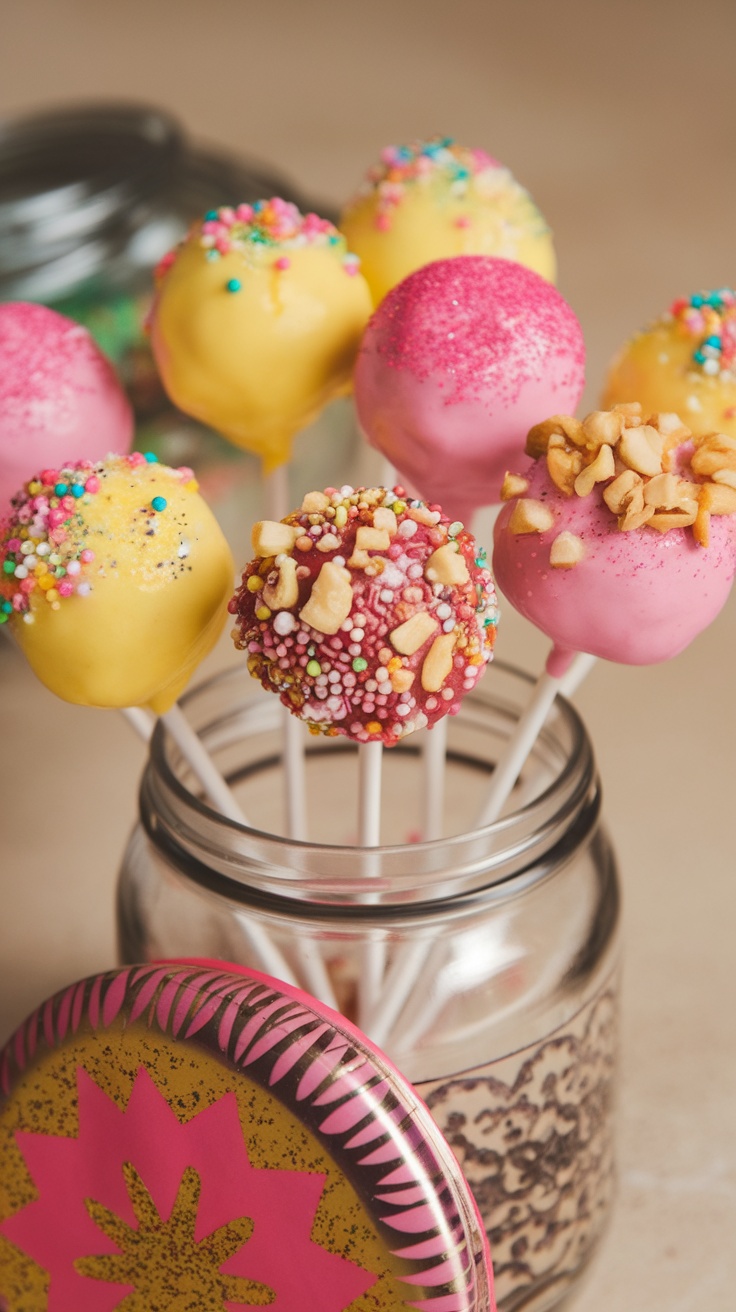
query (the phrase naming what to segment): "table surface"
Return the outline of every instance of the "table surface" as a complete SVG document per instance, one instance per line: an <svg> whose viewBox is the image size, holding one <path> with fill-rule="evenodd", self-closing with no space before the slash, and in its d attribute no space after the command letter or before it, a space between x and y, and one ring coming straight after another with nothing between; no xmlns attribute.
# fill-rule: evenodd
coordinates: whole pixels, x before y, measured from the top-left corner
<svg viewBox="0 0 736 1312"><path fill-rule="evenodd" d="M537 199L555 231L562 289L581 318L589 349L587 402L593 406L607 360L621 341L679 295L732 282L736 173L733 168L733 51L736 10L729 0L705 0L689 9L660 0L591 5L581 0L521 0L506 9L490 0L456 0L449 10L434 0L380 0L354 8L329 0L261 6L235 0L155 6L136 0L117 8L87 0L28 0L4 13L0 69L0 116L85 97L125 97L161 104L180 116L194 137L276 165L306 190L335 204L348 194L382 145L442 131L504 159ZM618 1207L603 1250L575 1303L576 1312L618 1312L624 1307L652 1312L733 1312L736 1275L736 986L733 943L736 906L731 815L734 711L727 664L736 645L736 602L732 599L713 626L674 662L647 670L598 665L577 698L594 742L624 882L626 936ZM0 888L0 1041L50 990L114 961L112 892L119 856L132 820L144 751L120 717L61 704L37 684L9 643L1 641L3 854ZM535 671L545 648L523 622L506 616L499 641L502 656Z"/></svg>

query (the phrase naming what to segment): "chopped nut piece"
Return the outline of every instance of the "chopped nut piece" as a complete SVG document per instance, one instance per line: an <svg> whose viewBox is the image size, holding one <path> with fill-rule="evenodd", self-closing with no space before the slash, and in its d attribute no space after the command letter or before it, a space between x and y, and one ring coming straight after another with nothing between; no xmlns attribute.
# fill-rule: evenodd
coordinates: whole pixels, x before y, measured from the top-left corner
<svg viewBox="0 0 736 1312"><path fill-rule="evenodd" d="M555 415L532 427L527 434L525 447L526 453L534 458L538 458L545 454L548 448L550 438L555 435L564 437L564 429L561 421L569 417Z"/></svg>
<svg viewBox="0 0 736 1312"><path fill-rule="evenodd" d="M587 446L594 448L604 445L614 446L621 436L624 426L623 416L620 412L598 411L593 411L582 420L582 427Z"/></svg>
<svg viewBox="0 0 736 1312"><path fill-rule="evenodd" d="M550 444L547 451L547 466L550 477L559 490L568 496L572 495L576 479L583 467L583 456L578 450L570 451Z"/></svg>
<svg viewBox="0 0 736 1312"><path fill-rule="evenodd" d="M324 634L333 635L337 633L341 625L350 613L353 597L350 573L346 568L330 561L324 563L315 580L310 596L300 612L300 618L302 623Z"/></svg>
<svg viewBox="0 0 736 1312"><path fill-rule="evenodd" d="M410 689L414 681L415 676L413 672L403 667L391 673L390 678L390 682L393 690L398 693L405 692Z"/></svg>
<svg viewBox="0 0 736 1312"><path fill-rule="evenodd" d="M672 473L662 473L652 478L645 484L643 489L644 503L658 508L671 510L681 508L681 502L687 495L687 489L689 485Z"/></svg>
<svg viewBox="0 0 736 1312"><path fill-rule="evenodd" d="M710 541L710 511L711 489L715 489L715 484L703 484L700 489L697 514L693 526L693 536L700 546L707 548Z"/></svg>
<svg viewBox="0 0 736 1312"><path fill-rule="evenodd" d="M297 539L302 535L303 531L300 525L295 527L278 521L265 520L257 522L253 525L251 537L253 548L256 555L263 558L291 552Z"/></svg>
<svg viewBox="0 0 736 1312"><path fill-rule="evenodd" d="M551 544L550 553L550 564L555 568L571 568L578 564L585 556L585 547L582 538L566 530L558 535Z"/></svg>
<svg viewBox="0 0 736 1312"><path fill-rule="evenodd" d="M663 435L670 439L676 439L678 443L684 441L691 436L690 429L685 426L678 414L671 412L656 412L650 416L649 423L656 428Z"/></svg>
<svg viewBox="0 0 736 1312"><path fill-rule="evenodd" d="M701 477L707 478L724 469L736 471L736 441L723 434L710 434L698 440L691 461L693 471Z"/></svg>
<svg viewBox="0 0 736 1312"><path fill-rule="evenodd" d="M453 663L453 653L457 635L453 632L442 634L436 638L423 662L421 672L421 682L423 690L427 692L437 692L442 686L452 669Z"/></svg>
<svg viewBox="0 0 736 1312"><path fill-rule="evenodd" d="M642 413L642 408L641 403L637 401L626 403L618 403L611 407L614 412L620 414L627 419L636 418L640 418Z"/></svg>
<svg viewBox="0 0 736 1312"><path fill-rule="evenodd" d="M621 531L630 531L644 526L653 516L655 512L653 507L649 506L645 506L637 510L632 507L628 508L623 516L618 519L618 526Z"/></svg>
<svg viewBox="0 0 736 1312"><path fill-rule="evenodd" d="M353 569L357 569L366 570L372 559L365 550L354 550L347 562L348 566Z"/></svg>
<svg viewBox="0 0 736 1312"><path fill-rule="evenodd" d="M313 514L322 514L330 505L330 499L324 492L318 491L307 492L303 499L301 509L302 513Z"/></svg>
<svg viewBox="0 0 736 1312"><path fill-rule="evenodd" d="M720 469L713 472L711 476L714 483L736 488L736 471L724 469Z"/></svg>
<svg viewBox="0 0 736 1312"><path fill-rule="evenodd" d="M411 656L419 649L438 628L438 620L425 611L419 611L389 634L389 640L396 651L403 655Z"/></svg>
<svg viewBox="0 0 736 1312"><path fill-rule="evenodd" d="M587 496L598 482L606 481L615 475L615 463L612 447L605 444L600 446L596 459L581 470L574 483L574 492L581 497Z"/></svg>
<svg viewBox="0 0 736 1312"><path fill-rule="evenodd" d="M640 476L634 470L625 470L611 483L603 490L603 500L613 514L620 515L627 509L630 499L637 489L641 497L641 503L643 507L643 482Z"/></svg>
<svg viewBox="0 0 736 1312"><path fill-rule="evenodd" d="M262 590L263 601L272 610L287 609L297 604L299 593L297 575L297 561L291 556L283 556L278 571L278 577L274 584L266 583Z"/></svg>
<svg viewBox="0 0 736 1312"><path fill-rule="evenodd" d="M446 543L431 554L425 563L424 574L425 578L431 583L439 583L443 585L461 585L467 582L470 576L465 559L453 543Z"/></svg>
<svg viewBox="0 0 736 1312"><path fill-rule="evenodd" d="M428 526L432 526L438 523L440 516L438 512L431 511L424 505L408 505L406 512L407 516L416 522Z"/></svg>
<svg viewBox="0 0 736 1312"><path fill-rule="evenodd" d="M357 551L376 551L383 552L387 551L390 545L390 538L387 529L362 526L356 530L355 547Z"/></svg>
<svg viewBox="0 0 736 1312"><path fill-rule="evenodd" d="M317 550L323 553L339 550L340 544L340 539L333 533L328 533L324 534L316 540L315 545Z"/></svg>
<svg viewBox="0 0 736 1312"><path fill-rule="evenodd" d="M723 484L713 483L709 489L708 508L711 515L728 515L736 513L736 489Z"/></svg>
<svg viewBox="0 0 736 1312"><path fill-rule="evenodd" d="M506 471L500 494L501 501L508 501L525 494L529 487L529 483L528 478Z"/></svg>
<svg viewBox="0 0 736 1312"><path fill-rule="evenodd" d="M617 444L616 454L629 468L643 475L652 477L662 472L662 437L649 425L642 425L636 428L626 428Z"/></svg>
<svg viewBox="0 0 736 1312"><path fill-rule="evenodd" d="M663 533L677 527L687 527L695 523L697 512L697 503L692 502L692 511L676 510L661 512L655 512L648 521L648 526Z"/></svg>
<svg viewBox="0 0 736 1312"><path fill-rule="evenodd" d="M373 522L373 527L377 530L386 530L391 538L396 535L397 529L397 520L395 512L387 507L377 507L374 513Z"/></svg>
<svg viewBox="0 0 736 1312"><path fill-rule="evenodd" d="M550 509L540 501L528 498L520 498L515 502L509 521L509 531L514 534L520 534L536 532L543 533L550 529L554 523L554 516Z"/></svg>

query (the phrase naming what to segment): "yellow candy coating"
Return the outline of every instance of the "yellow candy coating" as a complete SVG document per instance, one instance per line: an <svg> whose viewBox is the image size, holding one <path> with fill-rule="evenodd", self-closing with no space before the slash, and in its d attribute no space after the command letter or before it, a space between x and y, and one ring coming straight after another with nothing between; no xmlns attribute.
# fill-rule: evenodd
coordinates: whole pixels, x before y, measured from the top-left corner
<svg viewBox="0 0 736 1312"><path fill-rule="evenodd" d="M156 361L168 394L180 408L214 427L235 444L261 457L266 474L289 459L293 437L316 418L328 401L350 390L352 370L361 335L372 308L369 290L342 237L331 224L312 215L303 216L287 202L273 200L256 213L248 206L219 212L194 228L184 243L163 266L151 321L151 340Z"/></svg>
<svg viewBox="0 0 736 1312"><path fill-rule="evenodd" d="M344 209L339 222L351 250L358 254L376 306L391 288L415 270L431 261L467 254L483 254L517 260L553 283L556 275L556 263L550 230L532 199L505 168L483 152L466 148L439 138L433 142L386 148L381 163L370 170L365 184Z"/></svg>
<svg viewBox="0 0 736 1312"><path fill-rule="evenodd" d="M64 483L91 481L93 491L62 500L46 485L47 509L25 496L11 526L4 526L0 555L3 560L2 597L15 599L11 623L19 643L36 675L54 694L72 703L101 707L147 706L158 714L168 710L185 687L196 667L216 643L225 621L235 571L230 550L214 516L197 490L191 473L119 456L97 464L62 470L58 477ZM46 592L46 573L30 591L23 592L25 560L41 556L53 573L53 560L60 556L62 574ZM63 521L57 528L48 516L48 507Z"/></svg>
<svg viewBox="0 0 736 1312"><path fill-rule="evenodd" d="M644 412L676 412L694 432L700 434L718 431L736 439L736 296L726 288L718 292L706 292L675 302L669 311L623 346L609 366L600 406L604 409L621 402L640 401Z"/></svg>

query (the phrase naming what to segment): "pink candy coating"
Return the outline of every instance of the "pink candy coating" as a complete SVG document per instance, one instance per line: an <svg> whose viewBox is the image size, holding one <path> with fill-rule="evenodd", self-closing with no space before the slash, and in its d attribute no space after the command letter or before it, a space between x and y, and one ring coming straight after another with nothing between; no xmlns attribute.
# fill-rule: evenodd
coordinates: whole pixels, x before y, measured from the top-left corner
<svg viewBox="0 0 736 1312"><path fill-rule="evenodd" d="M354 384L358 417L368 439L425 498L440 501L448 512L467 522L478 507L499 501L504 473L522 459L526 432L542 413L574 412L584 387L585 348L578 319L559 292L540 276L513 261L487 256L460 256L423 266L393 289L369 321L356 366Z"/></svg>
<svg viewBox="0 0 736 1312"><path fill-rule="evenodd" d="M493 571L499 587L514 607L556 644L547 666L551 674L562 675L573 653L581 651L622 664L646 665L669 659L681 652L716 616L729 596L736 568L736 517L715 515L710 522L710 544L704 548L696 542L691 528L673 528L665 533L646 527L621 532L616 517L604 503L600 484L586 497L565 496L550 480L544 458L532 463L526 496L543 502L554 515L554 527L543 533L514 534L508 529L515 502L505 504L494 529ZM549 563L550 543L564 530L582 539L585 557L571 568L553 568Z"/></svg>
<svg viewBox="0 0 736 1312"><path fill-rule="evenodd" d="M59 467L66 462L96 461L113 451L123 454L129 450L133 439L133 419L131 408L114 371L85 328L42 305L20 302L0 304L0 515L31 472L44 466Z"/></svg>

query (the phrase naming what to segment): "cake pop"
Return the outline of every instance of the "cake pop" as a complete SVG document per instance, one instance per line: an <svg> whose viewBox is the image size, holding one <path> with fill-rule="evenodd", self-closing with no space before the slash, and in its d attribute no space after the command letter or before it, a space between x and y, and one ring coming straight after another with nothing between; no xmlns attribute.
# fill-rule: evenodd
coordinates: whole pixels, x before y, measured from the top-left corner
<svg viewBox="0 0 736 1312"><path fill-rule="evenodd" d="M601 403L604 408L637 399L646 411L675 412L683 416L694 433L722 432L736 439L736 292L726 288L675 300L670 310L624 345L609 367Z"/></svg>
<svg viewBox="0 0 736 1312"><path fill-rule="evenodd" d="M255 559L248 564L229 609L237 620L232 634L237 647L246 652L250 672L315 732L344 735L357 741L391 746L409 733L458 710L463 695L475 685L492 654L497 616L494 587L484 554L459 522L451 523L438 507L405 497L401 488L346 488L307 493L300 509L281 521L263 521L252 530Z"/></svg>
<svg viewBox="0 0 736 1312"><path fill-rule="evenodd" d="M364 184L344 209L339 223L351 247L359 256L376 305L390 289L416 269L432 261L465 254L495 255L515 260L554 282L556 266L550 231L530 196L515 180L509 170L482 150L462 147L449 138L438 137L426 142L417 141L407 146L390 146L382 152L380 162L369 170Z"/></svg>
<svg viewBox="0 0 736 1312"><path fill-rule="evenodd" d="M0 303L0 516L7 509L10 499L30 470L58 464L66 459L98 460L111 451L128 452L133 440L133 418L131 408L113 369L84 327L44 306L21 302Z"/></svg>
<svg viewBox="0 0 736 1312"><path fill-rule="evenodd" d="M504 495L509 498L495 526L494 570L500 587L515 607L552 639L554 646L547 667L550 674L561 676L576 651L627 664L649 664L674 657L714 619L728 597L736 567L736 440L716 434L695 437L674 413L658 413L644 419L639 402L592 413L582 420L559 415L531 429L526 449L535 458L526 472L509 478Z"/></svg>
<svg viewBox="0 0 736 1312"><path fill-rule="evenodd" d="M537 274L511 261L485 256L464 256L435 262L415 272L389 294L369 322L357 360L354 384L358 418L368 439L425 498L441 500L448 512L468 523L477 507L498 501L505 471L519 462L527 430L540 413L576 407L584 385L584 343L577 317L556 289Z"/></svg>
<svg viewBox="0 0 736 1312"><path fill-rule="evenodd" d="M371 308L370 293L344 238L332 224L314 214L302 215L294 205L276 198L210 212L192 228L185 240L159 264L150 327L153 352L167 392L179 408L209 424L235 444L261 457L266 475L288 460L294 435L314 420L327 401L349 390L355 354Z"/></svg>
<svg viewBox="0 0 736 1312"><path fill-rule="evenodd" d="M99 707L148 707L160 715L171 707L195 668L215 643L223 625L234 572L231 554L216 520L198 492L191 470L162 467L154 457L135 454L44 470L12 499L10 518L0 527L0 621L9 621L34 672L50 690L66 701Z"/></svg>

